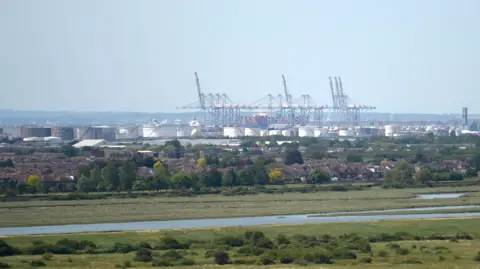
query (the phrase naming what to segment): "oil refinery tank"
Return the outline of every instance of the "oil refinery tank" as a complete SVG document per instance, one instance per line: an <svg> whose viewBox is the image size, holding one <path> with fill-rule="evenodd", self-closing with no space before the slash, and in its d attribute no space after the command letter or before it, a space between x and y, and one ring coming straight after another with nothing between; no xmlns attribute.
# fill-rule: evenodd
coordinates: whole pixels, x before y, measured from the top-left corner
<svg viewBox="0 0 480 269"><path fill-rule="evenodd" d="M288 130L282 130L281 132L282 136L284 136L288 137L293 136L293 131L286 129Z"/></svg>
<svg viewBox="0 0 480 269"><path fill-rule="evenodd" d="M386 125L385 128L385 136L394 136L396 134L400 133L401 129L399 125L395 124L390 124L392 125Z"/></svg>
<svg viewBox="0 0 480 269"><path fill-rule="evenodd" d="M268 135L271 136L282 135L282 134L281 130L272 129L274 130L270 130L268 131Z"/></svg>
<svg viewBox="0 0 480 269"><path fill-rule="evenodd" d="M355 136L355 131L353 130L349 130L341 129L343 130L339 130L338 135L342 137L350 137Z"/></svg>
<svg viewBox="0 0 480 269"><path fill-rule="evenodd" d="M327 129L320 127L315 127L314 130L314 137L319 137L326 136L328 133L328 129Z"/></svg>
<svg viewBox="0 0 480 269"><path fill-rule="evenodd" d="M301 137L314 137L314 129L313 127L303 126L298 128L298 136Z"/></svg>
<svg viewBox="0 0 480 269"><path fill-rule="evenodd" d="M257 136L261 136L261 132L260 128L247 127L246 129L245 127L245 130L244 135L247 136L252 136L256 137Z"/></svg>
<svg viewBox="0 0 480 269"><path fill-rule="evenodd" d="M141 129L142 137L147 138L155 138L159 137L158 126L159 125L149 124L144 124Z"/></svg>
<svg viewBox="0 0 480 269"><path fill-rule="evenodd" d="M225 137L229 137L231 138L236 137L240 137L244 136L244 132L243 128L237 127L224 127L223 130L223 134Z"/></svg>

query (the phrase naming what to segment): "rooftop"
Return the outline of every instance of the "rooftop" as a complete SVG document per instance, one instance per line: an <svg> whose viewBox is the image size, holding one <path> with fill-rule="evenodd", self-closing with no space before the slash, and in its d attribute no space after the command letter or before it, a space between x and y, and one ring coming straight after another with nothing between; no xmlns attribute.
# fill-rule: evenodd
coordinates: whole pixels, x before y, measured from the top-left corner
<svg viewBox="0 0 480 269"><path fill-rule="evenodd" d="M85 139L73 145L73 147L78 148L88 147L92 147L99 146L105 143L105 140L103 139Z"/></svg>

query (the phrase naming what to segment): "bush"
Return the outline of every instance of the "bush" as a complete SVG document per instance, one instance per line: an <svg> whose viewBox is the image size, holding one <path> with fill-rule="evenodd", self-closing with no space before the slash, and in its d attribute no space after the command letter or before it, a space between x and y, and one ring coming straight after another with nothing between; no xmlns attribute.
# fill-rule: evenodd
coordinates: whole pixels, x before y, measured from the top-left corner
<svg viewBox="0 0 480 269"><path fill-rule="evenodd" d="M396 248L396 253L399 255L407 255L409 254L409 250L404 248L398 248L397 250Z"/></svg>
<svg viewBox="0 0 480 269"><path fill-rule="evenodd" d="M389 253L388 252L384 250L380 250L377 255L380 257L388 257L389 255Z"/></svg>
<svg viewBox="0 0 480 269"><path fill-rule="evenodd" d="M312 254L308 254L303 257L305 261L310 262L308 263L323 264L331 264L333 263L331 259L331 254L325 251L320 251Z"/></svg>
<svg viewBox="0 0 480 269"><path fill-rule="evenodd" d="M20 251L6 243L4 240L0 240L0 257L11 256L15 255L20 253Z"/></svg>
<svg viewBox="0 0 480 269"><path fill-rule="evenodd" d="M245 245L247 246L240 247L237 251L237 253L242 255L249 256L258 256L264 253L264 250L261 249L251 245Z"/></svg>
<svg viewBox="0 0 480 269"><path fill-rule="evenodd" d="M136 253L135 257L135 261L140 262L149 262L153 260L152 256L152 252L148 249L144 248L140 248Z"/></svg>
<svg viewBox="0 0 480 269"><path fill-rule="evenodd" d="M242 265L251 265L255 264L255 261L253 260L237 260L233 261L233 264Z"/></svg>
<svg viewBox="0 0 480 269"><path fill-rule="evenodd" d="M41 267L46 266L45 262L44 262L41 260L33 260L35 261L31 261L30 264L29 262L30 266L35 267Z"/></svg>
<svg viewBox="0 0 480 269"><path fill-rule="evenodd" d="M2 262L0 262L0 269L3 269L10 268L9 264Z"/></svg>
<svg viewBox="0 0 480 269"><path fill-rule="evenodd" d="M394 243L392 244L388 244L387 246L391 249L400 249L401 248L400 245Z"/></svg>
<svg viewBox="0 0 480 269"><path fill-rule="evenodd" d="M148 249L152 249L151 245L147 242L146 242L143 241L139 243L139 248Z"/></svg>
<svg viewBox="0 0 480 269"><path fill-rule="evenodd" d="M165 236L160 240L159 245L154 248L157 249L162 250L175 249L188 249L189 247L189 245L187 244L183 244L181 243L171 236L167 236L169 235Z"/></svg>
<svg viewBox="0 0 480 269"><path fill-rule="evenodd" d="M285 253L280 253L278 254L278 258L280 262L280 263L285 264L290 264L294 262L295 260L295 259L294 255L287 252L283 252Z"/></svg>
<svg viewBox="0 0 480 269"><path fill-rule="evenodd" d="M283 234L279 234L276 238L277 245L288 245L290 244L290 240Z"/></svg>
<svg viewBox="0 0 480 269"><path fill-rule="evenodd" d="M157 259L152 262L152 266L157 267L166 267L171 266L173 265L173 261L166 259Z"/></svg>
<svg viewBox="0 0 480 269"><path fill-rule="evenodd" d="M42 259L47 261L52 259L53 257L54 256L50 253L46 253L42 255Z"/></svg>
<svg viewBox="0 0 480 269"><path fill-rule="evenodd" d="M115 243L110 252L117 253L128 253L137 250L137 248L130 244L120 243Z"/></svg>
<svg viewBox="0 0 480 269"><path fill-rule="evenodd" d="M271 257L267 256L261 256L257 262L257 265L270 265L275 264L275 262Z"/></svg>
<svg viewBox="0 0 480 269"><path fill-rule="evenodd" d="M233 247L239 247L244 245L244 239L240 237L232 236L223 236L225 237L218 238L215 242L221 245L227 245Z"/></svg>
<svg viewBox="0 0 480 269"><path fill-rule="evenodd" d="M81 241L77 241L68 239L65 238L57 242L56 245L59 246L72 249L75 250L84 250L88 248L94 249L96 246L93 242L85 240Z"/></svg>
<svg viewBox="0 0 480 269"><path fill-rule="evenodd" d="M215 259L214 257L215 264L223 265L231 263L230 262L230 258L228 253L223 251L218 251L220 252L215 253Z"/></svg>
<svg viewBox="0 0 480 269"><path fill-rule="evenodd" d="M180 261L179 259L178 265L185 266L190 266L195 264L195 261L192 259L181 259Z"/></svg>
<svg viewBox="0 0 480 269"><path fill-rule="evenodd" d="M408 260L401 262L404 264L422 264L424 263L420 261L415 259L408 259Z"/></svg>
<svg viewBox="0 0 480 269"><path fill-rule="evenodd" d="M361 258L359 261L359 263L368 263L368 264L372 263L372 259L368 257L366 258Z"/></svg>
<svg viewBox="0 0 480 269"><path fill-rule="evenodd" d="M337 248L332 251L332 254L333 258L338 259L356 259L357 257L357 255L355 253L347 251L347 250L341 248Z"/></svg>

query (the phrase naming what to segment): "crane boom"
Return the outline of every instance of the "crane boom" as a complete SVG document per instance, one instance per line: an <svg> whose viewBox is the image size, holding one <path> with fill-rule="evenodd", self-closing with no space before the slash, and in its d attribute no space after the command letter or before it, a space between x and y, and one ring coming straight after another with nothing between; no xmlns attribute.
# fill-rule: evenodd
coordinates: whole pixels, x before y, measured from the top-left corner
<svg viewBox="0 0 480 269"><path fill-rule="evenodd" d="M337 100L335 93L335 91L333 85L332 79L333 78L329 77L330 88L332 97L333 106L334 108L338 107Z"/></svg>
<svg viewBox="0 0 480 269"><path fill-rule="evenodd" d="M201 109L205 109L205 105L203 93L201 91L200 81L198 75L196 71L195 73L196 83L198 95L199 101L199 107L200 105Z"/></svg>
<svg viewBox="0 0 480 269"><path fill-rule="evenodd" d="M284 75L282 73L282 77L284 90L286 103L289 105L292 105L291 97L288 91L287 84L286 80Z"/></svg>

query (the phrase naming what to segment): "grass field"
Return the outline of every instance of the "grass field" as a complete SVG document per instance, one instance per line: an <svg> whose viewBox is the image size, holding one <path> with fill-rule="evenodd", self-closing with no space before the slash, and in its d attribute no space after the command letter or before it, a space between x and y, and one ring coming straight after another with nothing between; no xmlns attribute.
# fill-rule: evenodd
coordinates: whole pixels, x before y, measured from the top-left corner
<svg viewBox="0 0 480 269"><path fill-rule="evenodd" d="M140 221L232 217L295 214L312 214L328 212L374 210L431 206L456 205L480 205L480 191L480 185L469 187L454 187L390 190L375 188L361 191L267 194L236 196L206 195L194 197L162 197L119 199L114 198L98 200L52 201L40 201L8 202L0 203L0 227L7 227L53 225ZM411 199L418 193L429 193L467 192L472 192L464 197L457 199L439 199L431 200Z"/></svg>
<svg viewBox="0 0 480 269"><path fill-rule="evenodd" d="M447 220L426 220L388 221L353 223L315 224L296 226L266 226L251 228L230 228L208 229L173 230L161 232L129 232L78 234L38 236L20 236L0 238L18 248L26 248L32 245L33 240L40 240L52 244L61 239L67 238L74 240L91 240L100 248L108 248L117 243L124 243L137 244L142 241L152 243L167 235L172 236L179 240L200 240L212 241L226 235L235 236L241 236L247 231L255 230L264 232L267 237L274 238L280 234L291 236L300 234L319 236L325 234L337 236L347 233L356 233L360 236L364 237L376 235L383 233L393 234L399 232L409 233L418 236L429 236L433 234L453 235L459 232L470 233L477 236L475 240L406 240L391 242L371 243L372 249L371 253L357 252L357 259L335 259L333 264L323 265L309 265L308 268L368 268L480 268L480 263L473 260L480 248L480 242L478 235L478 225L480 219L451 219ZM151 263L134 262L134 252L123 254L86 254L54 255L49 259L44 261L47 266L42 268L113 268L128 261L135 268L151 268ZM212 258L205 258L206 249L199 247L191 247L185 254L188 258L193 259L196 265L175 268L305 268L305 266L276 264L272 266L248 265L231 265L219 266L212 265ZM2 257L0 261L7 263L13 268L31 268L30 261L43 259L41 255L18 255L20 256ZM235 249L229 250L232 260L241 259L260 259L255 256L246 257L236 254ZM361 258L372 258L372 264L365 264L359 263ZM155 250L153 255L158 256L166 251ZM406 249L408 253L399 253L395 248ZM394 249L393 243L397 244Z"/></svg>

